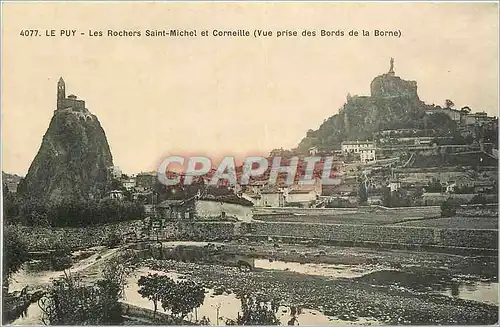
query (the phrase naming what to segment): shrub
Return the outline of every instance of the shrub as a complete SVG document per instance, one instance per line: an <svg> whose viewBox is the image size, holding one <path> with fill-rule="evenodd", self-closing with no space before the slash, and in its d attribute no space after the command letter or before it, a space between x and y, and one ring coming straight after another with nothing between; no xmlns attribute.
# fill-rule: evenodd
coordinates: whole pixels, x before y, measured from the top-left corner
<svg viewBox="0 0 500 327"><path fill-rule="evenodd" d="M444 217L451 217L456 215L456 210L457 212L458 205L457 201L452 199L453 198L448 198L446 201L441 204L441 216Z"/></svg>
<svg viewBox="0 0 500 327"><path fill-rule="evenodd" d="M39 304L42 311L42 321L45 325L49 324L54 325L79 325L120 324L123 322L122 317L121 306L118 300L118 295L119 287L110 281L102 280L93 285L84 285L79 278L65 273L64 278L52 281L54 282L48 292L40 299Z"/></svg>
<svg viewBox="0 0 500 327"><path fill-rule="evenodd" d="M226 325L279 325L281 321L277 318L276 313L279 307L279 302L275 299L271 300L250 294L239 294L241 304L242 312L238 314L238 318L236 320L228 319L226 321Z"/></svg>

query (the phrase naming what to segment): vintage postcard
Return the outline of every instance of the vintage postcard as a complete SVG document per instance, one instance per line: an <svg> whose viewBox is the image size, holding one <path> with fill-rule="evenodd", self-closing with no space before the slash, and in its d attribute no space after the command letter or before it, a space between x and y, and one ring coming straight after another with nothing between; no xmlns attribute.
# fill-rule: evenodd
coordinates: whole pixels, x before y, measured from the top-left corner
<svg viewBox="0 0 500 327"><path fill-rule="evenodd" d="M67 2L2 2L1 118L2 122L2 324L17 325L492 325L498 323L498 188L499 2L358 2Z"/></svg>

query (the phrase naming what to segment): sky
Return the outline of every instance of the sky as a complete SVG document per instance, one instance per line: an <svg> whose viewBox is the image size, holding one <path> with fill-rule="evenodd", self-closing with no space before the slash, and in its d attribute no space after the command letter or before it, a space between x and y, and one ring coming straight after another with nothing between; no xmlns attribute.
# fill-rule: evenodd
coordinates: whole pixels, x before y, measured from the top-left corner
<svg viewBox="0 0 500 327"><path fill-rule="evenodd" d="M61 76L66 80L66 94L74 94L85 101L89 110L97 116L106 133L115 164L127 173L155 170L162 159L171 154L207 154L211 156L266 154L274 148L295 148L309 129L317 129L325 119L338 112L348 94L369 95L371 79L389 70L389 59L394 56L396 76L417 81L420 98L428 104L444 104L444 99L452 99L458 108L465 106L498 117L498 3L186 3L120 3L50 2L8 3L2 2L2 171L25 175L40 145L56 106L56 83ZM359 30L401 30L401 37L276 37L276 30L306 30ZM125 30L170 29L198 29L198 38L154 37L91 37L89 31ZM222 30L257 29L274 31L274 36L265 38L221 37L200 37L201 30ZM45 37L45 30L76 29L76 37ZM20 30L38 29L42 35L37 37L20 36Z"/></svg>

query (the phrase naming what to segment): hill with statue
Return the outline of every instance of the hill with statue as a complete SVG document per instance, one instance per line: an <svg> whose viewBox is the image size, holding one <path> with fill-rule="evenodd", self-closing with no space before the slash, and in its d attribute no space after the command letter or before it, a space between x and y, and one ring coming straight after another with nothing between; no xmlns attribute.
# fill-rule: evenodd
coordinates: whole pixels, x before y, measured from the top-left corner
<svg viewBox="0 0 500 327"><path fill-rule="evenodd" d="M303 152L314 146L325 147L334 147L343 141L372 139L374 133L384 130L393 130L406 128L421 129L440 129L444 133L448 133L452 130L453 121L446 115L438 115L431 120L426 111L441 108L434 105L426 104L418 97L417 82L405 80L395 74L394 61L391 57L389 72L373 78L370 87L371 92L370 96L347 95L346 103L340 108L338 113L325 120L317 130L309 130L306 136L299 144L297 150Z"/></svg>

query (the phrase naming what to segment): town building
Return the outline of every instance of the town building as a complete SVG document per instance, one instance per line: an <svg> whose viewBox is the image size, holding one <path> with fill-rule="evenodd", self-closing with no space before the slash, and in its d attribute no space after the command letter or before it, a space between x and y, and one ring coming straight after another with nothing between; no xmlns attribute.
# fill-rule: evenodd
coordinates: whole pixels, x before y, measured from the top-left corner
<svg viewBox="0 0 500 327"><path fill-rule="evenodd" d="M287 203L299 203L305 206L309 204L318 200L322 193L322 185L321 180L322 179L318 178L314 180L314 184L294 184L288 189L284 191L285 198Z"/></svg>
<svg viewBox="0 0 500 327"><path fill-rule="evenodd" d="M261 206L261 198L262 198L260 193L256 193L248 191L246 191L241 194L241 197L251 202L252 202L255 207Z"/></svg>
<svg viewBox="0 0 500 327"><path fill-rule="evenodd" d="M122 200L124 197L124 195L122 191L120 190L112 190L111 192L110 190L109 198L111 199Z"/></svg>
<svg viewBox="0 0 500 327"><path fill-rule="evenodd" d="M389 185L388 185L391 192L395 192L398 191L401 186L401 184L400 182L396 180L393 180L389 182Z"/></svg>
<svg viewBox="0 0 500 327"><path fill-rule="evenodd" d="M309 189L300 189L290 190L288 193L287 198L287 202L290 203L299 203L304 205L305 206L309 205L312 202L316 201L318 198L317 194L312 187Z"/></svg>
<svg viewBox="0 0 500 327"><path fill-rule="evenodd" d="M244 192L249 194L252 193L256 194L260 194L261 190L265 188L268 183L268 181L264 180L260 181L252 181L247 185L244 186L245 190Z"/></svg>
<svg viewBox="0 0 500 327"><path fill-rule="evenodd" d="M375 143L371 141L345 141L341 143L341 149L343 153L359 153L363 149L375 149Z"/></svg>
<svg viewBox="0 0 500 327"><path fill-rule="evenodd" d="M155 172L143 172L136 175L136 187L141 190L145 190L154 188L155 183L156 185L157 179L157 173Z"/></svg>
<svg viewBox="0 0 500 327"><path fill-rule="evenodd" d="M426 114L431 115L437 113L443 113L449 116L451 120L455 121L456 122L460 122L461 120L461 116L462 116L460 111L455 109L449 108L436 108L434 109L426 110Z"/></svg>
<svg viewBox="0 0 500 327"><path fill-rule="evenodd" d="M314 146L309 149L309 154L310 156L314 156L318 154L319 152L319 148L318 146Z"/></svg>
<svg viewBox="0 0 500 327"><path fill-rule="evenodd" d="M461 124L464 125L470 125L481 126L487 124L492 118L493 117L488 117L486 112L478 112L476 113L472 113L463 115L461 120Z"/></svg>
<svg viewBox="0 0 500 327"><path fill-rule="evenodd" d="M446 188L445 192L448 193L454 193L455 189L457 185L455 181L448 181L447 180L445 188L446 186Z"/></svg>
<svg viewBox="0 0 500 327"><path fill-rule="evenodd" d="M72 94L66 97L65 82L61 76L57 85L57 110L61 110L71 108L74 110L85 110L85 101L77 99L78 97Z"/></svg>
<svg viewBox="0 0 500 327"><path fill-rule="evenodd" d="M199 195L186 199L172 199L161 202L156 208L159 215L162 219L171 220L194 220L230 220L248 222L252 221L252 209L253 203L235 195L231 196L212 196L208 194Z"/></svg>
<svg viewBox="0 0 500 327"><path fill-rule="evenodd" d="M260 195L260 201L259 206L270 207L283 207L285 204L285 197L284 192L276 188L269 188L261 190Z"/></svg>
<svg viewBox="0 0 500 327"><path fill-rule="evenodd" d="M425 136L422 136L418 137L399 137L395 139L400 143L403 143L409 145L428 145L435 139L437 139L435 137Z"/></svg>
<svg viewBox="0 0 500 327"><path fill-rule="evenodd" d="M122 171L120 167L116 166L111 166L113 167L109 167L109 171L113 179L121 179L122 175Z"/></svg>
<svg viewBox="0 0 500 327"><path fill-rule="evenodd" d="M136 181L135 177L130 177L132 178L127 179L122 182L123 187L128 190L133 190L136 186Z"/></svg>
<svg viewBox="0 0 500 327"><path fill-rule="evenodd" d="M363 163L373 162L376 161L376 152L375 148L363 148L359 150L360 157L360 161Z"/></svg>

